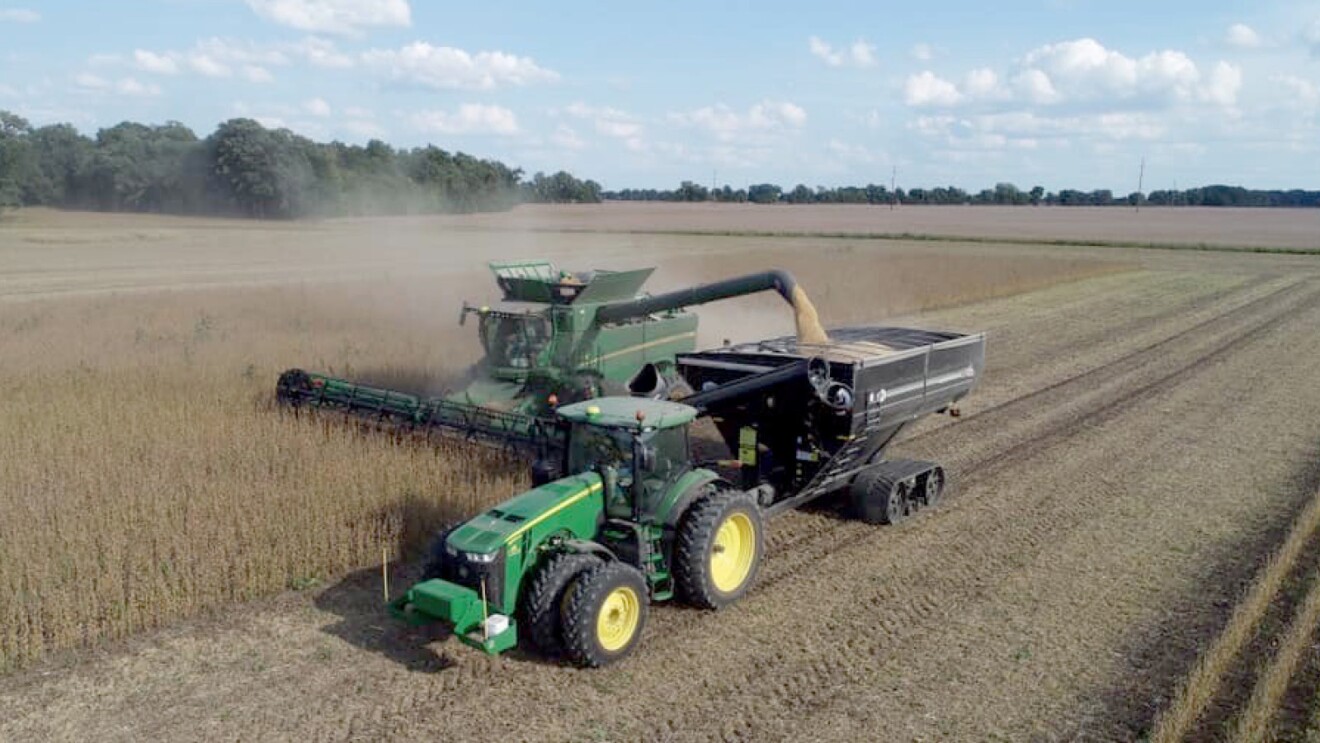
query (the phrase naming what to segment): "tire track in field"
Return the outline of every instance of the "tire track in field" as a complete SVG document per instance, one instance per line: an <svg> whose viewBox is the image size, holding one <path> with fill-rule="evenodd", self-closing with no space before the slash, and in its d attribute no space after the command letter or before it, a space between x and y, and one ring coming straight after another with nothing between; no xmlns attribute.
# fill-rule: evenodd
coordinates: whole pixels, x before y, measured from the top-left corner
<svg viewBox="0 0 1320 743"><path fill-rule="evenodd" d="M1057 494L1053 504L1031 501L1029 509L1001 511L993 522L977 521L976 542L986 548L973 556L946 550L925 554L920 568L904 565L902 544L889 545L890 568L907 571L909 585L895 585L892 572L868 592L853 592L846 602L869 605L886 614L871 633L825 622L820 629L822 635L843 638L844 642L812 647L812 657L800 659L806 667L786 669L781 659L771 659L736 687L740 698L756 700L750 708L714 709L696 720L691 709L669 722L691 730L721 723L727 737L754 739L758 724L773 710L780 719L824 706L838 689L867 680L866 663L855 659L869 656L875 658L892 650L910 628L934 615L951 612L960 601L985 591L983 576L1008 572L999 570L1032 560L1068 522L1077 523L1103 504L1108 496L1100 489L1086 489L1069 497L1065 505ZM1080 432L1114 419L1199 374L1294 319L1291 311L1320 308L1320 295L1313 291L1296 303L1289 303L1175 370L1134 388L1065 426L1052 429L1014 445L968 477L968 484L979 484L1046 452ZM845 539L833 539L812 550L812 561L847 562L863 549L873 549L880 538L874 531L861 530ZM779 578L785 590L798 588L789 584L803 579L792 572ZM904 542L920 539L911 528L902 537ZM817 604L812 610L828 616L830 607ZM1058 512L1041 512L1056 504Z"/></svg>
<svg viewBox="0 0 1320 743"><path fill-rule="evenodd" d="M985 426L997 426L994 449L959 463L958 469L971 469L967 484L974 485L1098 423L1118 415L1230 355L1290 317L1297 308L1316 304L1317 295L1298 282L1192 327L1195 331L1144 346L1125 357L967 419L961 425L927 434L921 440L947 447L982 432L964 426L980 417ZM795 535L790 524L790 540L775 539L761 577L748 599L768 601L795 582L813 582L810 566L828 556L841 560L861 549L880 549L895 557L916 531L907 528L885 530L808 513L806 519L788 518L809 523L810 534ZM946 609L948 592L932 592L926 580L913 583L925 589L903 593L881 584L860 600L878 607L906 606L885 634L889 635ZM978 530L978 539L996 544L997 561L1011 561L1036 551L1059 526L1050 522L1011 518L995 526L995 534ZM678 608L657 611L643 648L651 649L684 643L718 620L718 615ZM460 709L464 700L447 696L461 685L447 680L442 686L412 689L404 708L413 707L413 719ZM958 580L953 595L974 584L983 567L955 563L955 554L933 553L925 564L926 571ZM1063 407L1075 397L1084 401L1078 409L1054 413L1037 422L1027 418L1015 436L1001 429L1017 420L1021 408L1044 409L1056 398ZM835 668L847 673L847 656L830 655L812 661L806 676L823 680ZM495 687L477 674L468 690L478 695L519 692L525 681L515 677ZM780 661L774 654L749 660L764 670L749 669L750 683L759 690L759 674L770 674ZM804 688L795 684L779 695L771 688L760 692L782 705L796 706ZM1193 359L1149 379L1141 373L1162 360L1187 358ZM693 709L687 709L682 716L669 720L670 730L691 729ZM658 655L639 659L646 665L663 664ZM408 723L399 719L393 731L406 730ZM502 668L498 672L516 674L515 668ZM1100 389L1087 395L1077 388ZM1179 343L1191 347L1175 354ZM460 664L472 669L481 664Z"/></svg>

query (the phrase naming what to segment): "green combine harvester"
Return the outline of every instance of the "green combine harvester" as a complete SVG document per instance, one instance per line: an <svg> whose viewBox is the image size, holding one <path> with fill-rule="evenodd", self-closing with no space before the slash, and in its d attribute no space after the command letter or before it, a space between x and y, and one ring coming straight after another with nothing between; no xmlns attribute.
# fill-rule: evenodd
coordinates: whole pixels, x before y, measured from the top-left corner
<svg viewBox="0 0 1320 743"><path fill-rule="evenodd" d="M672 375L650 365L632 378L629 397L613 395L559 406L551 422L563 443L532 468L535 487L438 536L422 579L390 604L390 613L414 625L442 623L462 642L495 655L523 641L582 666L602 666L627 656L639 642L651 602L680 599L701 608L718 609L739 600L753 583L765 553L764 520L830 494L842 494L853 514L869 523L892 524L939 500L946 487L946 473L937 463L884 458L886 447L910 422L930 413L947 412L977 384L984 362L984 336L874 326L777 339L676 356ZM701 461L693 458L690 428L699 417L711 419L735 460ZM655 300L637 300L646 311L667 305ZM674 384L693 391L676 402Z"/></svg>
<svg viewBox="0 0 1320 743"><path fill-rule="evenodd" d="M654 296L642 295L641 288L654 270L562 272L546 261L520 261L489 264L504 297L501 308L462 306L460 324L475 315L485 356L476 366L468 387L439 397L427 397L360 384L299 369L284 371L277 383L277 400L290 406L344 411L362 418L420 431L450 433L502 446L542 449L559 445L559 428L552 417L556 406L610 394L626 394L625 384L646 364L671 385L682 384L673 372L674 355L695 350L698 318L683 308L764 291L776 291L793 307L800 322L815 323L814 311L791 275L783 271L766 271Z"/></svg>

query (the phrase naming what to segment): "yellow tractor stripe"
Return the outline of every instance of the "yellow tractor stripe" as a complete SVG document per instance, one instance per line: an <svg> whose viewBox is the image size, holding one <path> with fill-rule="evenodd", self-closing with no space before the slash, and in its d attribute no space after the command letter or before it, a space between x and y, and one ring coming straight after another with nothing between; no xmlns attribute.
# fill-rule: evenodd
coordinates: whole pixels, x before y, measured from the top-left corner
<svg viewBox="0 0 1320 743"><path fill-rule="evenodd" d="M506 544L521 536L525 532L570 505L577 502L591 493L602 489L601 483L595 483L571 496L566 498L540 515L524 524L509 535L506 539Z"/></svg>

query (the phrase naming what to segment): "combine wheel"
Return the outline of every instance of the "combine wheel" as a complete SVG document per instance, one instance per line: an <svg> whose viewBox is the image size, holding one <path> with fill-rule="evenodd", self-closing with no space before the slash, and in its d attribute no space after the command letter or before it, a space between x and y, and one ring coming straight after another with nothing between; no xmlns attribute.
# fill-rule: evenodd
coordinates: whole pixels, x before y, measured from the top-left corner
<svg viewBox="0 0 1320 743"><path fill-rule="evenodd" d="M302 403L303 399L311 390L311 376L301 369L289 369L281 374L277 382L277 398L279 402L296 407Z"/></svg>
<svg viewBox="0 0 1320 743"><path fill-rule="evenodd" d="M751 495L736 491L721 491L701 499L691 506L683 518L674 548L674 571L680 590L691 603L704 608L719 609L737 600L747 591L757 572L763 550L763 520L759 507Z"/></svg>
<svg viewBox="0 0 1320 743"><path fill-rule="evenodd" d="M622 562L611 561L599 565L582 574L567 595L563 615L563 640L568 657L577 665L595 667L606 665L626 657L636 646L640 638L648 615L649 599L646 582L640 571Z"/></svg>
<svg viewBox="0 0 1320 743"><path fill-rule="evenodd" d="M523 612L522 621L534 646L547 655L559 655L564 650L562 617L566 605L565 600L572 582L588 570L601 564L601 558L590 554L560 552L548 556L537 570L529 585L522 604Z"/></svg>
<svg viewBox="0 0 1320 743"><path fill-rule="evenodd" d="M910 514L912 504L910 500L908 486L903 482L895 482L879 472L864 473L855 480L850 490L854 514L863 521L870 524L897 524Z"/></svg>

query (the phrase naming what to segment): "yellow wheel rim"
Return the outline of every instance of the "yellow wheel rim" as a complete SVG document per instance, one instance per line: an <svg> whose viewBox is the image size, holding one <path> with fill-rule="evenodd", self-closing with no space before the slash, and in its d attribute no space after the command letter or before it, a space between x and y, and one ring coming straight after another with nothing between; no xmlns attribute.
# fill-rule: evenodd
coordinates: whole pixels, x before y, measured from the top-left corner
<svg viewBox="0 0 1320 743"><path fill-rule="evenodd" d="M731 593L741 587L748 577L756 557L756 538L755 527L750 517L743 513L735 512L722 522L716 534L710 557L710 572L712 581L717 589L724 593Z"/></svg>
<svg viewBox="0 0 1320 743"><path fill-rule="evenodd" d="M597 636L601 647L607 651L613 652L624 648L631 640L636 632L640 617L640 599L633 589L625 586L617 588L607 595L597 619Z"/></svg>

